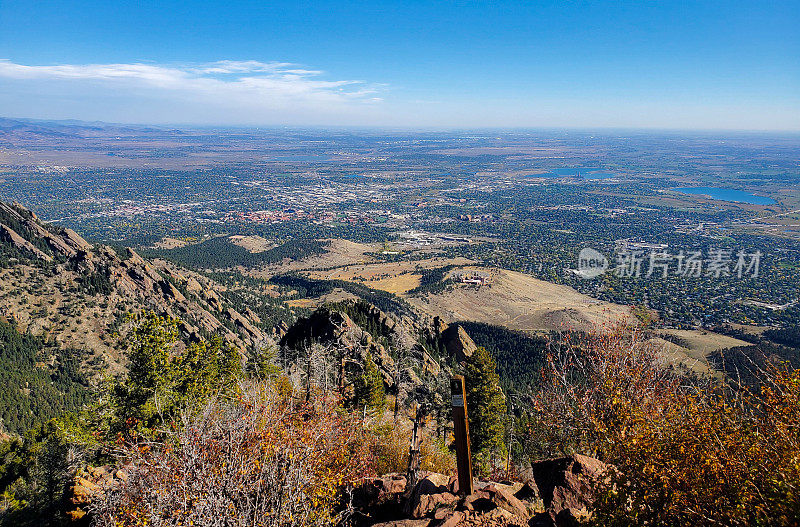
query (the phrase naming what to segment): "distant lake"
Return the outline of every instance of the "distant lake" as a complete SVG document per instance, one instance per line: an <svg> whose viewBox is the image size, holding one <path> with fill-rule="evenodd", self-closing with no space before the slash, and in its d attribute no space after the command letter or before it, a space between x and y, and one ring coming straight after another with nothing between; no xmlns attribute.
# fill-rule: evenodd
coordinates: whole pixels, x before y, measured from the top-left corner
<svg viewBox="0 0 800 527"><path fill-rule="evenodd" d="M740 190L711 187L696 187L692 188L674 188L671 190L686 194L707 196L713 199L730 202L751 204L760 205L766 205L775 204L776 201L767 197L754 195Z"/></svg>

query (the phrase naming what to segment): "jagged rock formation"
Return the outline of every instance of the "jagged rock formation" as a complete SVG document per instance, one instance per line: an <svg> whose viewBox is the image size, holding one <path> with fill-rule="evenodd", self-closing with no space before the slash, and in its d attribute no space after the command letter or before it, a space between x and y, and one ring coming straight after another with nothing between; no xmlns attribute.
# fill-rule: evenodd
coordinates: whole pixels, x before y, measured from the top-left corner
<svg viewBox="0 0 800 527"><path fill-rule="evenodd" d="M11 243L14 247L31 253L38 258L48 262L52 262L52 257L48 255L33 245L11 228L4 224L0 223L0 236L3 240Z"/></svg>
<svg viewBox="0 0 800 527"><path fill-rule="evenodd" d="M459 363L472 356L477 347L472 339L462 327L457 325L448 326L442 333L442 339L449 356L454 357Z"/></svg>
<svg viewBox="0 0 800 527"><path fill-rule="evenodd" d="M280 341L281 346L297 352L310 349L315 343L324 346L327 356L339 363L340 375L344 376L344 372L354 360L361 365L367 353L371 356L383 377L386 387L392 387L395 383L397 364L384 345L379 342L374 335L354 322L347 313L339 310L323 307L312 313L310 317L301 319L287 329ZM395 330L396 325L385 324L381 327L387 331ZM296 352L292 357L297 358ZM355 303L350 304L355 308Z"/></svg>
<svg viewBox="0 0 800 527"><path fill-rule="evenodd" d="M241 312L224 297L224 288L206 277L164 261L149 261L130 248L119 254L109 246L93 246L74 231L42 222L30 211L19 205L0 202L0 315L37 334L45 334L62 346L88 350L94 355L93 364L98 357L114 368L122 367L125 361L118 338L124 314L146 309L181 318L182 329L190 339L218 335L243 351L270 343L270 333L264 331L262 321L249 309Z"/></svg>
<svg viewBox="0 0 800 527"><path fill-rule="evenodd" d="M418 399L418 392L426 393L442 386L431 387L431 379L446 379L452 364L465 361L477 347L464 329L458 326L447 326L438 319L431 320L420 316L415 318L387 313L362 300L347 300L321 307L308 317L299 319L293 326L281 330L280 344L288 363L301 364L309 360L315 345L323 348L322 355L339 365L337 375L340 387L349 383L346 379L358 375L367 354L371 357L383 378L386 390L403 400L411 398ZM448 397L443 392L440 397Z"/></svg>
<svg viewBox="0 0 800 527"><path fill-rule="evenodd" d="M120 482L128 480L128 474L125 469L107 465L98 467L87 466L75 475L67 492L67 500L70 505L66 514L69 519L77 524L85 524L93 501L98 500L107 490L115 487Z"/></svg>

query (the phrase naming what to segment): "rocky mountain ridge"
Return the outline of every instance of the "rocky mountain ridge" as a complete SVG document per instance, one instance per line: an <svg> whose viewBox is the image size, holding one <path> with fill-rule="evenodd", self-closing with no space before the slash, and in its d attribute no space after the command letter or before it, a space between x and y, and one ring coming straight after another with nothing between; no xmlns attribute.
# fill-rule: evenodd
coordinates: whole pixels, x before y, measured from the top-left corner
<svg viewBox="0 0 800 527"><path fill-rule="evenodd" d="M342 389L348 384L347 380L357 376L363 368L368 356L374 362L383 381L385 390L401 400L423 400L433 398L439 390L440 404L446 397L446 380L456 366L472 355L477 347L464 329L456 325L447 325L438 318L411 317L388 313L365 301L351 299L323 306L284 330L279 341L285 364L290 364L289 370L301 374L299 370L308 369L305 374L314 375L311 369L317 370L319 375L329 375Z"/></svg>
<svg viewBox="0 0 800 527"><path fill-rule="evenodd" d="M32 212L19 205L0 202L0 296L3 300L0 315L17 325L20 330L46 335L60 345L84 349L93 357L106 359L113 370L125 364L119 337L124 328L124 314L145 309L181 318L181 328L191 339L218 335L243 351L270 343L271 328L266 328L257 315L248 309L238 310L225 297L226 288L207 277L165 261L148 261L130 248L120 252L107 245L92 245L72 230L44 223Z"/></svg>

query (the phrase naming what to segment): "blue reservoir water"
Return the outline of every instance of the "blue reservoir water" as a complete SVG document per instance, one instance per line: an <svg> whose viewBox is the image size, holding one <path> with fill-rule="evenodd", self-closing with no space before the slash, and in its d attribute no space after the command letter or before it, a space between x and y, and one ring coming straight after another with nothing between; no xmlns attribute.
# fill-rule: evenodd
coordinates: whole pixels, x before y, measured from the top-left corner
<svg viewBox="0 0 800 527"><path fill-rule="evenodd" d="M710 187L695 187L693 188L673 188L672 190L685 194L709 196L713 199L730 202L751 204L760 205L766 205L775 204L776 201L767 197L754 195L740 190L724 188Z"/></svg>

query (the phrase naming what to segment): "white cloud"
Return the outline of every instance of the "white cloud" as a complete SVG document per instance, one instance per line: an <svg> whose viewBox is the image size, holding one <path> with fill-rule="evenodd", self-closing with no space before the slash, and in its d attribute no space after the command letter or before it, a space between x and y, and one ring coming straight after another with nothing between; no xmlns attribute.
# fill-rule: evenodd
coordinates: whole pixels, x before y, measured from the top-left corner
<svg viewBox="0 0 800 527"><path fill-rule="evenodd" d="M535 85L513 98L486 92L453 78L450 85L434 91L415 86L411 91L395 85L385 101L381 98L387 86L353 79L333 78L324 72L291 63L227 60L204 63L170 64L145 63L28 65L0 59L0 116L52 119L76 119L139 123L230 125L356 125L488 127L539 126L710 128L797 130L798 100L738 99L710 98L689 103L683 98L664 98L654 94L638 97L612 97L590 93L573 97Z"/></svg>
<svg viewBox="0 0 800 527"><path fill-rule="evenodd" d="M95 93L99 90L121 97L130 92L132 100L143 97L152 99L175 100L184 106L192 102L207 105L204 109L228 110L238 112L249 112L253 115L268 117L270 112L324 113L335 114L350 110L372 106L382 99L376 95L384 86L356 80L327 80L322 71L305 69L295 64L283 62L238 61L228 60L202 64L167 65L141 63L119 64L66 64L38 66L19 64L0 58L0 79L22 83L31 83L39 89L44 85L59 83L74 93Z"/></svg>

